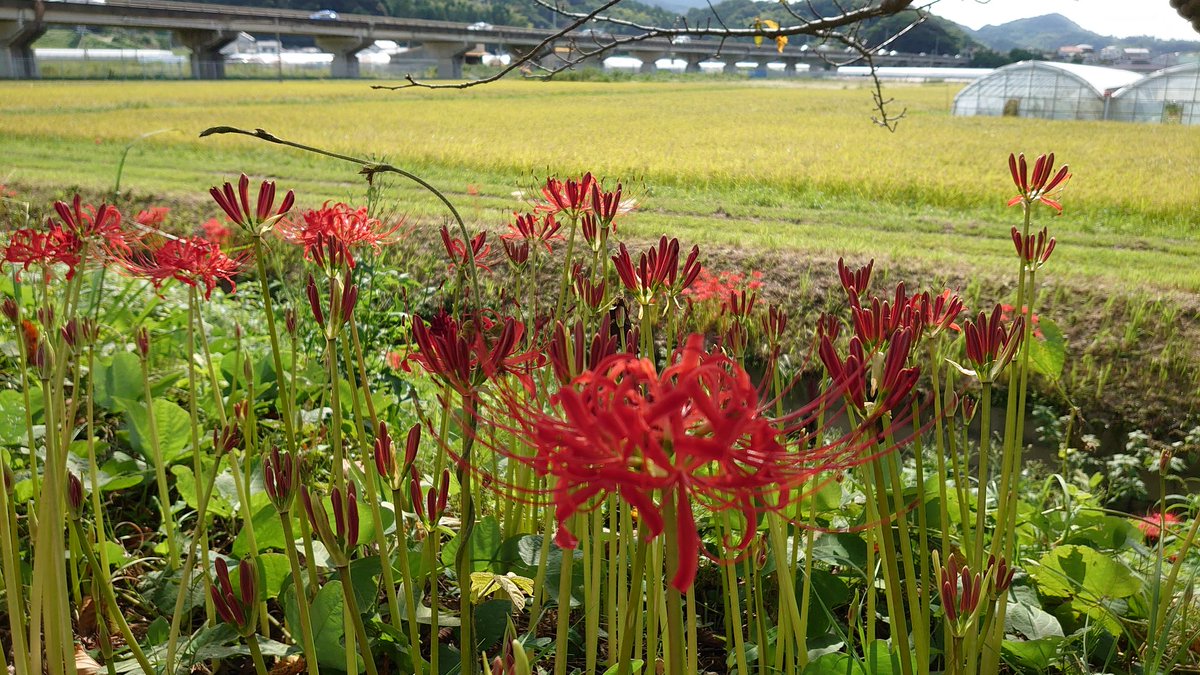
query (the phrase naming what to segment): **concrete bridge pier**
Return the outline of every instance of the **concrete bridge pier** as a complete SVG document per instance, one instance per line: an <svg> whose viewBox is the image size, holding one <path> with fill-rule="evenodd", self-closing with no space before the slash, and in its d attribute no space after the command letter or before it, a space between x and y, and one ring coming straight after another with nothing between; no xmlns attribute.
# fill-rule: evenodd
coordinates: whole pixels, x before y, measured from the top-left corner
<svg viewBox="0 0 1200 675"><path fill-rule="evenodd" d="M686 55L686 60L685 73L701 73L702 71L700 64L704 59L703 57L694 55Z"/></svg>
<svg viewBox="0 0 1200 675"><path fill-rule="evenodd" d="M464 56L474 45L461 42L425 42L424 49L427 54L436 59L436 79L463 79Z"/></svg>
<svg viewBox="0 0 1200 675"><path fill-rule="evenodd" d="M190 60L193 79L225 79L225 59L220 50L238 38L236 31L216 30L184 29L176 32L179 42L191 51Z"/></svg>
<svg viewBox="0 0 1200 675"><path fill-rule="evenodd" d="M642 62L639 71L642 74L654 74L657 70L657 60L665 57L666 53L662 51L639 50L630 52L631 56Z"/></svg>
<svg viewBox="0 0 1200 675"><path fill-rule="evenodd" d="M784 65L783 74L787 77L795 77L798 73L799 60L794 58L783 58Z"/></svg>
<svg viewBox="0 0 1200 675"><path fill-rule="evenodd" d="M331 66L331 77L341 79L355 79L360 77L360 65L356 54L375 43L372 38L358 37L324 36L316 38L316 45L320 50L334 54Z"/></svg>
<svg viewBox="0 0 1200 675"><path fill-rule="evenodd" d="M737 57L730 57L724 61L723 72L726 75L735 75L738 73L737 62Z"/></svg>
<svg viewBox="0 0 1200 675"><path fill-rule="evenodd" d="M32 45L46 30L45 25L40 22L8 21L0 21L0 78L23 79L38 79L39 73L33 50Z"/></svg>

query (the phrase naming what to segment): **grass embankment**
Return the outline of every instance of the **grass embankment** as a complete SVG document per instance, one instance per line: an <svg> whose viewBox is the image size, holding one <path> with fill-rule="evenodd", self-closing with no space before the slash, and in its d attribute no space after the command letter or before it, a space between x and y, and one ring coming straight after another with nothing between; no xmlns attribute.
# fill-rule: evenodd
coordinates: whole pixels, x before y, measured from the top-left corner
<svg viewBox="0 0 1200 675"><path fill-rule="evenodd" d="M278 178L311 205L327 198L361 199L362 185L349 165L237 137L198 139L199 130L216 125L262 127L280 136L350 154L382 158L420 174L453 194L462 211L482 226L499 227L522 202L512 191L529 190L544 176L589 170L623 182L641 204L641 213L628 221L633 233L652 237L664 232L701 244L728 262L750 259L763 265L777 293L801 296L819 292L839 254L858 261L873 257L897 280L965 283L983 302L1002 300L1014 267L1008 231L1019 215L1003 207L1011 188L1005 161L1010 151L1054 151L1076 174L1066 193L1067 215L1042 219L1060 244L1043 276L1047 285L1045 315L1063 323L1072 342L1066 390L1102 418L1117 417L1163 428L1179 425L1192 409L1200 357L1195 346L1200 243L1193 220L1200 193L1200 133L1183 127L948 116L955 85L890 85L889 92L909 112L895 135L872 126L868 91L838 82L795 83L702 81L683 83L503 83L466 91L373 92L362 82L7 83L0 85L0 181L38 192L107 189L121 150L142 132L177 129L148 139L132 150L123 183L140 197L217 213L203 194L208 186L241 172ZM440 221L444 214L428 196L405 187L394 191L401 211L416 219Z"/></svg>

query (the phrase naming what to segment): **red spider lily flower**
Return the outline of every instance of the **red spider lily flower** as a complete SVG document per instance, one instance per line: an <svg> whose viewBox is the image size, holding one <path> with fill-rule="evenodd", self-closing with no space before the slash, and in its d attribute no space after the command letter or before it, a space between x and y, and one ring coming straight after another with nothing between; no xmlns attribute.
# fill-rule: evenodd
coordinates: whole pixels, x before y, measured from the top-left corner
<svg viewBox="0 0 1200 675"><path fill-rule="evenodd" d="M1010 154L1009 165L1011 175L1019 193L1008 202L1008 207L1023 203L1026 208L1036 202L1044 203L1061 215L1063 209L1058 195L1064 189L1071 176L1067 165L1063 165L1056 173L1053 172L1054 154L1040 155L1035 161L1033 172L1030 177L1023 152L1019 157Z"/></svg>
<svg viewBox="0 0 1200 675"><path fill-rule="evenodd" d="M129 236L121 227L122 218L120 212L114 207L102 203L99 207L82 204L80 195L76 195L70 205L61 201L55 202L54 207L60 219L57 223L51 218L47 223L51 232L57 226L71 238L77 254L81 254L84 244L93 244L92 255L118 255L129 252Z"/></svg>
<svg viewBox="0 0 1200 675"><path fill-rule="evenodd" d="M593 213L599 221L602 230L611 230L615 233L614 219L618 216L627 213L633 209L636 204L635 200L630 199L622 201L623 186L619 182L614 191L605 191L598 182L592 184L591 197L591 205Z"/></svg>
<svg viewBox="0 0 1200 675"><path fill-rule="evenodd" d="M1013 358L1022 340L1024 331L1024 317L1019 317L1006 328L1001 306L997 305L990 316L981 311L975 320L967 320L964 325L967 358L974 368L967 369L951 361L953 365L966 375L979 377L980 381L986 383L994 381Z"/></svg>
<svg viewBox="0 0 1200 675"><path fill-rule="evenodd" d="M239 564L239 585L240 597L234 591L230 579L228 566L224 558L218 557L213 565L217 582L211 585L211 598L219 616L227 623L234 627L237 632L244 637L252 636L256 629L258 605L257 586L258 576L256 567L250 558L243 559Z"/></svg>
<svg viewBox="0 0 1200 675"><path fill-rule="evenodd" d="M450 270L462 265L468 265L473 258L476 267L485 271L491 272L487 259L491 250L490 245L486 243L487 232L482 232L471 238L470 253L462 240L451 236L448 227L444 225L440 231L443 244L448 257Z"/></svg>
<svg viewBox="0 0 1200 675"><path fill-rule="evenodd" d="M864 308L860 303L857 293L852 290L848 291L855 333L869 351L882 344L896 333L900 328L913 325L914 321L919 320L918 315L913 310L911 301L907 298L904 283L900 282L897 286L891 302L881 300L877 297L872 297L869 308Z"/></svg>
<svg viewBox="0 0 1200 675"><path fill-rule="evenodd" d="M547 202L538 206L538 210L553 213L563 212L572 222L591 206L591 195L592 189L596 182L594 176L588 171L579 180L571 179L564 181L552 177L548 178L541 191Z"/></svg>
<svg viewBox="0 0 1200 675"><path fill-rule="evenodd" d="M1011 234L1017 254L1025 263L1029 269L1036 270L1043 266L1048 260L1056 245L1055 237L1049 237L1047 229L1043 227L1039 232L1023 237L1018 228L1012 227Z"/></svg>
<svg viewBox="0 0 1200 675"><path fill-rule="evenodd" d="M76 240L60 227L53 226L47 231L40 231L26 228L14 231L4 251L4 261L27 270L33 265L40 265L48 275L53 265L62 264L68 267L67 279L73 279L76 268L80 262Z"/></svg>
<svg viewBox="0 0 1200 675"><path fill-rule="evenodd" d="M166 207L152 207L145 210L141 210L134 218L134 222L147 227L158 227L164 222L170 209Z"/></svg>
<svg viewBox="0 0 1200 675"><path fill-rule="evenodd" d="M509 223L509 231L500 237L505 240L521 239L531 243L541 243L549 253L551 249L550 241L563 238L559 233L561 226L552 212L541 217L535 214L514 215L516 220Z"/></svg>
<svg viewBox="0 0 1200 675"><path fill-rule="evenodd" d="M531 420L537 444L536 467L554 478L555 513L560 526L555 540L566 549L578 544L566 526L569 517L595 499L614 493L638 510L647 540L663 532L664 517L655 495L675 500L679 566L671 585L682 592L692 585L701 548L692 509L695 503L713 510L737 510L752 524L765 495L778 495L788 455L776 429L759 412L758 393L746 372L721 353L706 353L701 336L692 335L674 363L658 374L651 362L625 354L613 354L553 398L563 417L545 415ZM754 531L750 526L736 549L743 550L752 540Z"/></svg>
<svg viewBox="0 0 1200 675"><path fill-rule="evenodd" d="M221 280L228 282L232 293L236 291L235 277L243 267L247 254L232 259L210 242L201 238L166 239L158 248L145 248L118 259L121 265L133 275L148 279L159 290L167 279L173 278L192 287L204 286L206 299L210 298L212 292Z"/></svg>
<svg viewBox="0 0 1200 675"><path fill-rule="evenodd" d="M589 343L582 321L577 321L569 334L561 322L557 324L547 351L547 355L553 370L561 385L566 386L582 373L597 366L607 358L617 352L618 343L616 337L611 331L608 320L604 319L597 334L592 335Z"/></svg>
<svg viewBox="0 0 1200 675"><path fill-rule="evenodd" d="M217 246L223 246L231 238L232 234L231 230L223 224L216 218L211 218L200 225L201 236Z"/></svg>
<svg viewBox="0 0 1200 675"><path fill-rule="evenodd" d="M488 381L505 374L511 374L518 378L528 390L532 390L533 384L526 367L542 358L536 351L523 354L516 352L524 336L524 325L511 317L505 317L496 323L480 314L462 325L444 312L434 317L428 326L420 317L416 317L412 327L414 340L418 346L418 351L409 357L429 373L438 377L464 396L471 395Z"/></svg>
<svg viewBox="0 0 1200 675"><path fill-rule="evenodd" d="M228 181L221 188L215 187L210 188L210 194L232 222L256 235L261 235L269 229L291 209L295 201L294 191L289 190L278 208L274 206L277 185L272 181L263 181L260 186L254 209L251 210L249 192L249 177L243 173L239 178L237 190Z"/></svg>
<svg viewBox="0 0 1200 675"><path fill-rule="evenodd" d="M304 248L305 259L312 261L332 275L344 265L351 269L355 268L354 248L369 246L378 255L383 245L394 244L396 235L403 222L398 222L390 227L384 226L380 220L369 216L367 207L354 208L344 203L326 203L320 209L304 211L299 222L281 218L276 225L277 233L286 241Z"/></svg>
<svg viewBox="0 0 1200 675"><path fill-rule="evenodd" d="M1169 511L1153 511L1135 520L1134 524L1141 531L1148 541L1155 542L1172 526L1177 525L1182 522L1178 515Z"/></svg>
<svg viewBox="0 0 1200 675"><path fill-rule="evenodd" d="M357 503L357 488L352 481L347 483L344 497L341 490L335 487L330 493L335 529L331 529L328 515L321 500L312 496L306 486L301 486L300 496L314 533L330 552L336 567L346 567L358 544L359 532L359 515Z"/></svg>
<svg viewBox="0 0 1200 675"><path fill-rule="evenodd" d="M664 290L669 293L678 293L690 287L703 269L698 261L700 248L694 245L681 270L679 266L680 245L678 239L663 236L657 244L641 254L636 269L625 244L621 244L617 255L612 257L618 276L622 283L638 300L643 306L653 304L655 295Z"/></svg>
<svg viewBox="0 0 1200 675"><path fill-rule="evenodd" d="M869 287L873 268L874 260L872 259L864 266L856 270L852 270L845 264L843 258L838 259L838 271L840 282L847 294L853 294L861 297Z"/></svg>
<svg viewBox="0 0 1200 675"><path fill-rule="evenodd" d="M915 318L919 323L922 329L932 336L937 335L947 330L961 331L961 327L955 321L964 309L964 304L961 298L950 290L946 289L940 294L933 296L927 291L910 297L910 304L914 310Z"/></svg>

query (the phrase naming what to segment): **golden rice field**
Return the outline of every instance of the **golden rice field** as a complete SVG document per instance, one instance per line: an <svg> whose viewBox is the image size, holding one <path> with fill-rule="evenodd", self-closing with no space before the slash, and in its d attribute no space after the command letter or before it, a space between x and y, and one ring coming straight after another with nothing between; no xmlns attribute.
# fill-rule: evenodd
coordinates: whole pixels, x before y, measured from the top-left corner
<svg viewBox="0 0 1200 675"><path fill-rule="evenodd" d="M463 210L499 222L518 205L510 193L548 174L591 171L632 184L645 210L636 227L710 242L901 258L915 256L936 269L955 264L1007 271L1007 226L1018 215L1003 208L1011 187L1005 164L1009 151L1053 151L1075 171L1066 196L1068 215L1054 220L1066 276L1193 291L1200 289L1200 272L1192 271L1200 245L1195 226L1200 189L1200 129L1112 123L949 117L948 108L958 85L890 85L887 92L908 114L894 135L872 125L869 90L839 82L793 83L715 80L684 82L563 83L506 82L464 91L372 91L365 82L297 82L1 83L0 100L0 184L102 190L111 185L118 155L129 142L148 130L175 129L145 140L131 154L122 186L144 195L202 195L206 187L240 171L277 176L309 200L360 195L352 167L244 138L198 138L198 131L213 125L261 127L281 136L345 153L382 158L424 174L463 199ZM432 213L433 205L419 200L400 208L417 215ZM477 186L481 196L467 198L466 185Z"/></svg>

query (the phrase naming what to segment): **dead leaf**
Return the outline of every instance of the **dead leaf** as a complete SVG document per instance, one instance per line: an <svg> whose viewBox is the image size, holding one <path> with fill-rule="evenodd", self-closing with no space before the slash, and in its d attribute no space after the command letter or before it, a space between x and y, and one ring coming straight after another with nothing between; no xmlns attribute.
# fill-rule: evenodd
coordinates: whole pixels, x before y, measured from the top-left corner
<svg viewBox="0 0 1200 675"><path fill-rule="evenodd" d="M77 675L99 675L102 671L103 667L84 650L82 646L76 644L75 649L75 656Z"/></svg>

